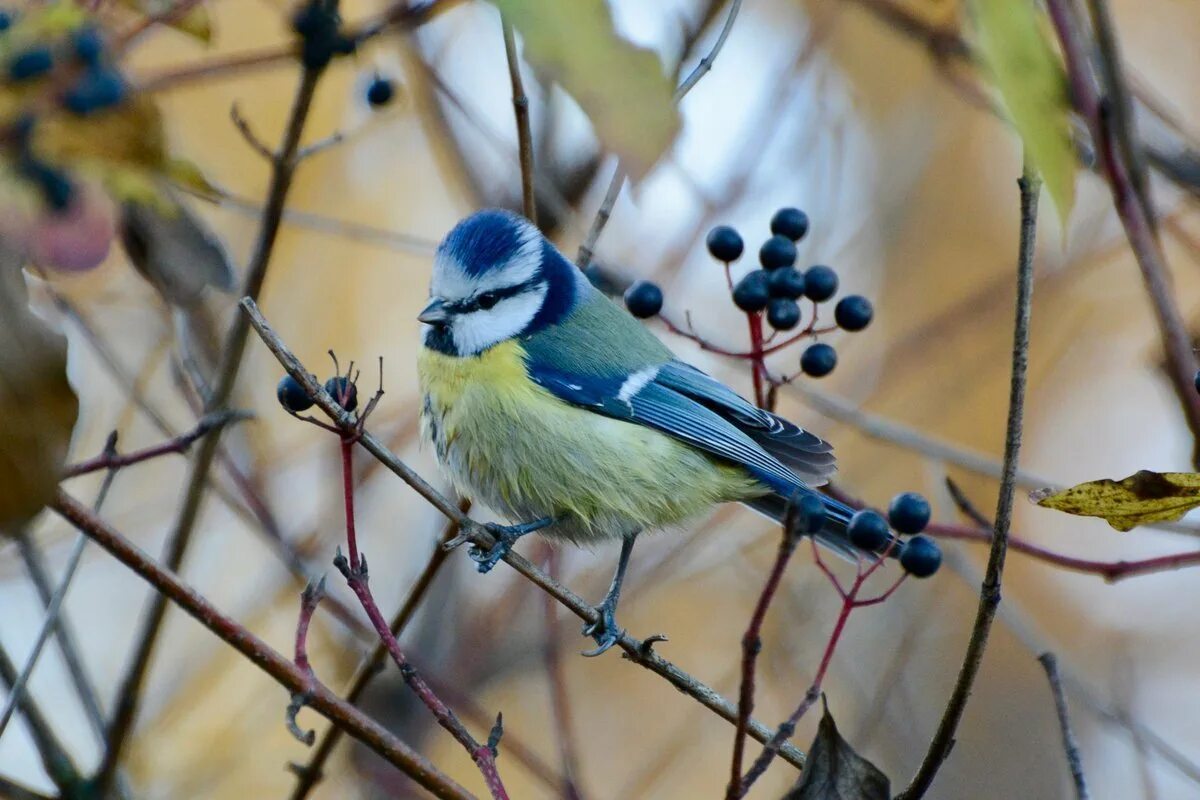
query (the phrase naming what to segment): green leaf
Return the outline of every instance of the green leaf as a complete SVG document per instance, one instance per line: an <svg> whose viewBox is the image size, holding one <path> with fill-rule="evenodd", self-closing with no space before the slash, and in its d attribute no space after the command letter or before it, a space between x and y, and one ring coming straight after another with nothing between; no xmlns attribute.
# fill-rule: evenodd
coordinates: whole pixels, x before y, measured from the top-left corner
<svg viewBox="0 0 1200 800"><path fill-rule="evenodd" d="M1200 507L1200 473L1160 473L1143 470L1122 480L1103 479L1080 484L1061 491L1045 489L1031 493L1031 498L1041 506L1080 516L1093 516L1103 518L1114 528L1120 531L1127 531L1137 526L1157 522L1177 520L1193 508Z"/></svg>
<svg viewBox="0 0 1200 800"><path fill-rule="evenodd" d="M833 719L826 706L799 783L785 795L784 800L887 800L891 797L889 780L879 769L856 753L840 735Z"/></svg>
<svg viewBox="0 0 1200 800"><path fill-rule="evenodd" d="M523 36L526 60L544 75L560 84L579 104L590 119L603 146L621 156L624 168L635 179L646 174L661 155L670 147L680 127L680 118L673 100L674 87L654 52L634 45L616 35L606 0L491 0Z"/></svg>
<svg viewBox="0 0 1200 800"><path fill-rule="evenodd" d="M1069 117L1070 107L1064 70L1049 42L1032 0L971 0L970 6L977 33L979 52L1000 94L1011 121L1018 132L1031 159L1043 178L1064 229L1073 207L1077 164Z"/></svg>

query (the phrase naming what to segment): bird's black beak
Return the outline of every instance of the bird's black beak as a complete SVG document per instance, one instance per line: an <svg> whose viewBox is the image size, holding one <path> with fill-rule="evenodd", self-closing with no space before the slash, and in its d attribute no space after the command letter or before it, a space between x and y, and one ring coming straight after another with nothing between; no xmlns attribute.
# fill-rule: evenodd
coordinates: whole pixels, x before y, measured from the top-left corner
<svg viewBox="0 0 1200 800"><path fill-rule="evenodd" d="M444 323L448 318L448 314L445 301L440 297L432 297L428 303L418 316L418 320L423 323L430 324L437 324Z"/></svg>

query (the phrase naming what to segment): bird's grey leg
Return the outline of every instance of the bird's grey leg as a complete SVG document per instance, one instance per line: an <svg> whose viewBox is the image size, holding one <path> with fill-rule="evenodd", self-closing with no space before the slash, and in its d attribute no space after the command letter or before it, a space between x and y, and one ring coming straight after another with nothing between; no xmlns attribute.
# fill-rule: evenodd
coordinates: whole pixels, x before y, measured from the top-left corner
<svg viewBox="0 0 1200 800"><path fill-rule="evenodd" d="M594 649L583 652L583 656L594 657L605 652L618 642L624 630L616 624L615 615L623 582L634 544L639 532L635 533L623 539L617 567L608 591L600 605L595 608L599 616L596 622L584 626L582 633L594 638L598 646Z"/></svg>
<svg viewBox="0 0 1200 800"><path fill-rule="evenodd" d="M496 540L490 549L484 550L473 543L468 549L468 555L476 563L478 571L482 574L489 572L510 551L513 544L524 535L547 527L555 522L554 518L549 517L529 522L507 526L487 522L484 527Z"/></svg>

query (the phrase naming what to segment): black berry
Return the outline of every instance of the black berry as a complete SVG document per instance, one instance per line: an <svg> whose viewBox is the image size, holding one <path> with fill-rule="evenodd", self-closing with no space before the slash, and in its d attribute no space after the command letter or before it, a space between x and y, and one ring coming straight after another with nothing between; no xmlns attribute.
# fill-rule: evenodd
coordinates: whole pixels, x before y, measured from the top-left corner
<svg viewBox="0 0 1200 800"><path fill-rule="evenodd" d="M302 385L290 375L285 375L279 382L277 386L277 398L281 405L289 411L296 413L306 410L312 406L313 402Z"/></svg>
<svg viewBox="0 0 1200 800"><path fill-rule="evenodd" d="M744 244L742 238L735 229L729 226L716 226L710 230L706 240L706 244L709 252L715 259L728 263L735 261L740 257L744 249Z"/></svg>
<svg viewBox="0 0 1200 800"><path fill-rule="evenodd" d="M805 284L804 275L793 267L788 266L773 270L769 274L768 283L770 292L772 297L782 297L794 300L804 296Z"/></svg>
<svg viewBox="0 0 1200 800"><path fill-rule="evenodd" d="M637 281L628 288L624 295L624 302L632 315L641 319L652 317L659 313L663 304L663 293L657 285L648 281Z"/></svg>
<svg viewBox="0 0 1200 800"><path fill-rule="evenodd" d="M888 518L893 528L904 534L913 534L920 533L929 523L931 516L931 508L929 502L920 494L913 492L908 492L897 495L891 502L888 509Z"/></svg>
<svg viewBox="0 0 1200 800"><path fill-rule="evenodd" d="M926 578L937 572L941 564L942 556L939 546L928 536L915 536L907 541L901 550L899 558L902 568L909 574L917 578Z"/></svg>
<svg viewBox="0 0 1200 800"><path fill-rule="evenodd" d="M12 25L13 19L12 15L9 11L0 9L0 32L7 30Z"/></svg>
<svg viewBox="0 0 1200 800"><path fill-rule="evenodd" d="M325 390L345 411L353 411L357 408L358 402L356 385L346 377L336 376L327 380L324 385Z"/></svg>
<svg viewBox="0 0 1200 800"><path fill-rule="evenodd" d="M819 532L823 526L826 518L826 509L824 501L817 494L805 493L793 498L790 521L793 527L791 532L803 535L810 535Z"/></svg>
<svg viewBox="0 0 1200 800"><path fill-rule="evenodd" d="M795 328L799 323L801 314L798 304L792 299L776 297L770 300L767 307L767 320L770 326L776 330L785 331Z"/></svg>
<svg viewBox="0 0 1200 800"><path fill-rule="evenodd" d="M77 58L84 63L90 65L96 64L99 60L104 48L104 41L99 31L93 27L85 27L76 32L73 38L73 47Z"/></svg>
<svg viewBox="0 0 1200 800"><path fill-rule="evenodd" d="M750 313L760 311L765 308L770 298L767 273L762 270L754 270L743 277L735 286L733 293L733 299L736 306L743 311Z"/></svg>
<svg viewBox="0 0 1200 800"><path fill-rule="evenodd" d="M26 155L18 163L18 170L27 179L36 185L47 205L54 211L63 211L69 206L74 195L74 185L66 173L60 169Z"/></svg>
<svg viewBox="0 0 1200 800"><path fill-rule="evenodd" d="M1197 392L1200 392L1200 370L1196 374L1194 381Z"/></svg>
<svg viewBox="0 0 1200 800"><path fill-rule="evenodd" d="M816 302L823 302L829 299L836 293L838 286L838 277L832 269L826 266L812 266L804 273L805 281L805 295Z"/></svg>
<svg viewBox="0 0 1200 800"><path fill-rule="evenodd" d="M11 59L8 66L9 77L14 81L21 81L36 78L48 72L53 67L53 57L49 47L36 46L18 54Z"/></svg>
<svg viewBox="0 0 1200 800"><path fill-rule="evenodd" d="M390 79L376 74L373 78L367 89L366 96L369 105L376 108L386 105L393 99L395 91L393 83Z"/></svg>
<svg viewBox="0 0 1200 800"><path fill-rule="evenodd" d="M794 243L789 239L783 236L776 235L766 240L760 249L759 258L761 265L765 268L771 270L794 265L797 257L797 251Z"/></svg>
<svg viewBox="0 0 1200 800"><path fill-rule="evenodd" d="M879 513L869 510L861 510L854 514L850 521L847 531L852 544L861 549L873 553L881 551L891 540L890 530L886 521Z"/></svg>
<svg viewBox="0 0 1200 800"><path fill-rule="evenodd" d="M807 215L801 210L794 208L780 208L771 219L770 226L772 233L784 236L793 241L798 241L806 235L809 227L809 221Z"/></svg>
<svg viewBox="0 0 1200 800"><path fill-rule="evenodd" d="M114 70L101 67L94 67L87 70L63 95L63 104L68 110L80 115L86 115L112 107L123 101L126 95L126 86L120 75Z"/></svg>
<svg viewBox="0 0 1200 800"><path fill-rule="evenodd" d="M839 327L847 331L861 331L869 325L873 317L873 307L868 299L860 295L850 295L840 299L835 308L835 319Z"/></svg>
<svg viewBox="0 0 1200 800"><path fill-rule="evenodd" d="M830 345L823 343L815 343L806 348L801 357L800 362L801 370L806 374L812 377L824 377L833 371L837 363L837 357L835 349Z"/></svg>

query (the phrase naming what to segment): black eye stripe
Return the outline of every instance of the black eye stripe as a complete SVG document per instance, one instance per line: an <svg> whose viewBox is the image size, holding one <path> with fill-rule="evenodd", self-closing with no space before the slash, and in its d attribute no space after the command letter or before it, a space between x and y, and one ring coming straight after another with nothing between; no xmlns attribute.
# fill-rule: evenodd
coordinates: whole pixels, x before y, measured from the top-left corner
<svg viewBox="0 0 1200 800"><path fill-rule="evenodd" d="M489 290L469 299L447 304L447 308L454 313L469 313L486 307L480 304L480 298L486 296L494 299L489 308L502 300L525 293L533 289L542 282L540 278L533 278L518 284Z"/></svg>

